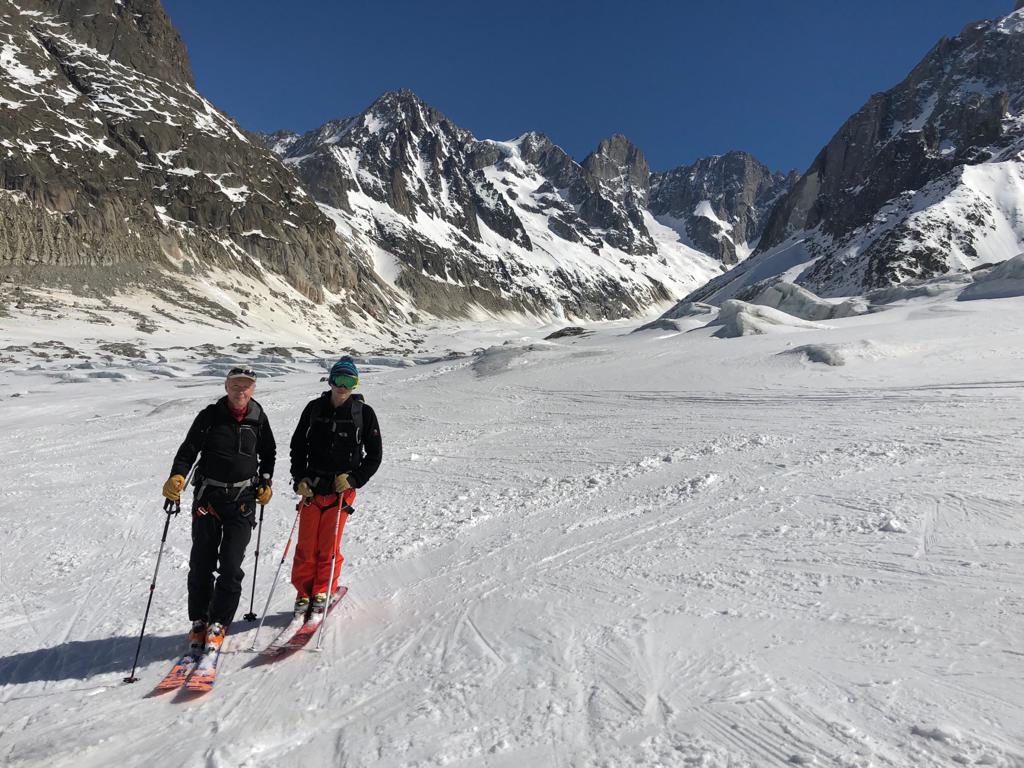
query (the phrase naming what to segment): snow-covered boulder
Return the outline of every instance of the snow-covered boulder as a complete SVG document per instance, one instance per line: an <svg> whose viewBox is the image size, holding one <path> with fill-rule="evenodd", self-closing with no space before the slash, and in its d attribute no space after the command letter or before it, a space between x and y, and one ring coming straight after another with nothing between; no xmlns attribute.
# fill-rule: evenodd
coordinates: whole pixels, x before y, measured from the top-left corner
<svg viewBox="0 0 1024 768"><path fill-rule="evenodd" d="M796 358L804 362L813 362L826 366L842 367L852 362L870 362L895 358L914 353L915 349L907 345L881 343L867 339L828 344L820 342L805 344L780 351L777 356L784 358Z"/></svg>
<svg viewBox="0 0 1024 768"><path fill-rule="evenodd" d="M963 301L986 299L1005 298L1024 296L1024 252L984 272L978 273L975 277L974 283L964 288L958 296L958 300Z"/></svg>
<svg viewBox="0 0 1024 768"><path fill-rule="evenodd" d="M718 308L712 305L699 302L685 302L679 304L671 310L663 315L662 318L669 319L700 318L706 318L708 321L712 316L718 312Z"/></svg>
<svg viewBox="0 0 1024 768"><path fill-rule="evenodd" d="M896 518L888 518L880 527L881 531L893 533L906 533L908 529L903 522Z"/></svg>
<svg viewBox="0 0 1024 768"><path fill-rule="evenodd" d="M634 333L647 330L657 330L686 331L705 326L715 319L719 311L718 307L698 302L685 302L677 305L657 319L634 330Z"/></svg>
<svg viewBox="0 0 1024 768"><path fill-rule="evenodd" d="M548 355L559 348L556 344L549 342L540 342L523 345L506 343L502 345L489 347L476 356L471 366L475 374L479 377L491 376L534 364L539 356Z"/></svg>
<svg viewBox="0 0 1024 768"><path fill-rule="evenodd" d="M846 357L843 345L835 344L811 344L801 346L778 353L782 356L793 356L800 357L811 363L818 363L833 366L842 366L846 364Z"/></svg>
<svg viewBox="0 0 1024 768"><path fill-rule="evenodd" d="M870 340L863 339L858 341L837 343L812 343L791 348L779 353L778 356L784 358L797 358L804 362L820 364L837 367L853 362L869 362L900 357L912 352L912 348L905 346L878 343Z"/></svg>
<svg viewBox="0 0 1024 768"><path fill-rule="evenodd" d="M854 298L838 303L833 303L823 299L804 287L785 281L778 281L763 287L756 287L746 296L740 296L749 303L773 308L805 320L816 321L847 317L863 314L868 311L868 304L863 299Z"/></svg>
<svg viewBox="0 0 1024 768"><path fill-rule="evenodd" d="M756 305L733 299L723 303L718 316L713 322L708 323L707 327L722 326L713 335L718 338L733 338L742 336L766 334L779 331L800 330L822 330L830 327L816 322L804 320L771 307Z"/></svg>

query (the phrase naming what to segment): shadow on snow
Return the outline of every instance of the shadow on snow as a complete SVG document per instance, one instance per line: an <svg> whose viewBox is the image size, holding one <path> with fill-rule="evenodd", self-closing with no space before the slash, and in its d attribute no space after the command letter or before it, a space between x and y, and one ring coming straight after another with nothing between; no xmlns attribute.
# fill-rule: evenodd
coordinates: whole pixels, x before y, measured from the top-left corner
<svg viewBox="0 0 1024 768"><path fill-rule="evenodd" d="M130 637L118 637L66 642L56 646L23 652L0 658L0 686L36 682L85 679L98 675L119 675L119 680L130 672L138 643L138 635ZM139 659L139 670L152 663L165 660L168 665L185 650L185 633L159 636L148 635L143 641ZM250 643L256 624L236 619L228 636L236 641L231 644L230 652L244 651ZM293 615L289 612L267 616L259 639L269 642L273 635L267 629L284 628Z"/></svg>

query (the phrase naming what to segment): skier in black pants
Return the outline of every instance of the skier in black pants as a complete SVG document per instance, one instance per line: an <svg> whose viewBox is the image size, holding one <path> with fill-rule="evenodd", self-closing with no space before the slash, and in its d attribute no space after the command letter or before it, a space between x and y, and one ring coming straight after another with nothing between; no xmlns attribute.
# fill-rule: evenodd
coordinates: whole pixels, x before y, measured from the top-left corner
<svg viewBox="0 0 1024 768"><path fill-rule="evenodd" d="M190 650L195 653L210 652L219 648L238 606L244 574L240 567L256 521L255 504L267 505L272 495L271 487L276 455L276 444L266 415L259 403L252 399L257 375L251 367L237 367L230 370L225 382L226 396L200 411L175 456L170 475L163 487L164 497L178 502L185 483L185 478L198 455L199 461L193 482L195 489L192 511L192 543L188 581L188 611L192 626L189 636Z"/></svg>

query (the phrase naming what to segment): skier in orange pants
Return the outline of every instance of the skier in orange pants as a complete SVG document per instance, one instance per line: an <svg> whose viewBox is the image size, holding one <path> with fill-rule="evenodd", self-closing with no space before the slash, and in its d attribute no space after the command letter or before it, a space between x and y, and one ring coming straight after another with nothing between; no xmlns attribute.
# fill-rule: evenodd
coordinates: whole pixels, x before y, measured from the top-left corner
<svg viewBox="0 0 1024 768"><path fill-rule="evenodd" d="M340 551L340 544L349 512L354 506L356 491L350 488L341 494L315 495L311 498L300 502L299 517L299 534L296 546L291 578L299 596L308 598L314 596L337 592L341 568L344 558ZM328 590L328 581L331 577L331 559L336 552L336 559L332 583Z"/></svg>
<svg viewBox="0 0 1024 768"><path fill-rule="evenodd" d="M309 615L324 611L329 594L336 592L343 558L340 553L341 538L348 518L354 511L355 489L360 488L375 474L382 460L382 443L378 421L373 409L353 390L358 384L358 369L350 356L342 358L331 368L328 378L331 388L305 406L290 442L291 471L295 490L302 498L299 509L299 532L292 572L292 582L296 589L295 612ZM334 579L330 576L334 559Z"/></svg>

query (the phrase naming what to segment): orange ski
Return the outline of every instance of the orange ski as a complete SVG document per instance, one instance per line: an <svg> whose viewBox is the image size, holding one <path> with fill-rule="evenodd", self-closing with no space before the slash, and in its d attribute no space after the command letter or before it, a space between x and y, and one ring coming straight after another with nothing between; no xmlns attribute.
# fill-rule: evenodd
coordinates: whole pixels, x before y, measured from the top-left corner
<svg viewBox="0 0 1024 768"><path fill-rule="evenodd" d="M158 694L179 688L184 684L199 662L199 657L189 653L184 655L176 662L172 668L156 686L153 692Z"/></svg>

